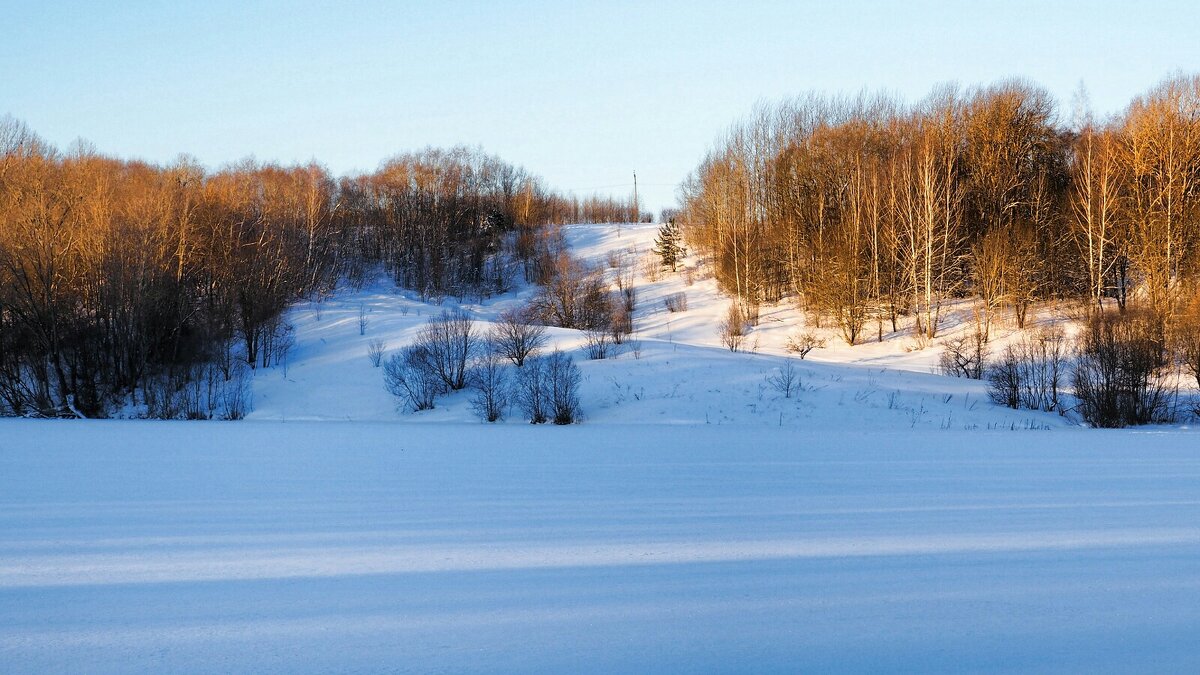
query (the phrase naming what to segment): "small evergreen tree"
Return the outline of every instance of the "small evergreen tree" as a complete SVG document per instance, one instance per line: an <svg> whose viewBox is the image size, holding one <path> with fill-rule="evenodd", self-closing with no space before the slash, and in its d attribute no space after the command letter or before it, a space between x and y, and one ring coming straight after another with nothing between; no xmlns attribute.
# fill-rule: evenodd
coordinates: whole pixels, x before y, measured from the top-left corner
<svg viewBox="0 0 1200 675"><path fill-rule="evenodd" d="M680 260L685 254L685 250L682 245L682 233L673 219L660 226L655 242L653 252L660 256L663 267L669 267L674 273Z"/></svg>

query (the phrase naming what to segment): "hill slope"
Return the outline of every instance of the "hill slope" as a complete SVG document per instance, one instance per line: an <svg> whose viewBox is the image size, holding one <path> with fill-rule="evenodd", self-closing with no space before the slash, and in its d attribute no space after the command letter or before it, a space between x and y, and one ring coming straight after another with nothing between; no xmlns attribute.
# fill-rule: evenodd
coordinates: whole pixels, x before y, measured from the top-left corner
<svg viewBox="0 0 1200 675"><path fill-rule="evenodd" d="M657 226L650 224L566 226L563 233L573 255L614 275L610 263L623 256L633 270L639 302L634 314L635 345L624 345L612 359L588 361L582 349L583 336L578 331L550 329L550 345L571 352L583 372L582 399L587 423L745 424L811 428L901 429L1056 428L1072 423L1056 414L1012 410L991 404L981 382L936 376L937 349L915 350L903 331L885 336L885 341L847 347L831 329L820 330L827 342L802 361L784 351L787 338L805 323L801 313L787 306L764 307L759 322L736 354L723 347L717 328L730 303L694 258L679 273L655 272L649 263ZM252 420L403 420L409 422L472 421L467 392L441 397L435 410L415 414L397 410L397 401L383 389L382 370L371 367L366 354L370 340L384 340L391 351L411 342L422 324L446 307L460 306L485 326L504 310L527 302L537 289L527 286L480 303L426 303L383 282L358 292L344 291L321 303L299 303L288 314L298 337L285 365L256 374ZM790 361L802 380L799 392L787 398L767 381ZM687 311L668 312L663 300L681 294L686 296ZM367 319L364 335L359 330L360 311ZM522 422L515 409L506 422Z"/></svg>

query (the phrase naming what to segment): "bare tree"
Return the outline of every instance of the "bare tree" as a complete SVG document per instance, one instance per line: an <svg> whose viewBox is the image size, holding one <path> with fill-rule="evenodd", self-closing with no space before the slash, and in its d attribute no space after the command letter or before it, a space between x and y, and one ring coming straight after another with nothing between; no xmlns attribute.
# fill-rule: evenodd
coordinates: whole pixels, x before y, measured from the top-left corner
<svg viewBox="0 0 1200 675"><path fill-rule="evenodd" d="M563 253L553 259L545 276L545 282L534 301L533 306L543 321L562 328L583 329L606 327L612 313L612 299L602 277L597 270L590 269Z"/></svg>
<svg viewBox="0 0 1200 675"><path fill-rule="evenodd" d="M1021 340L1009 346L986 372L989 388L989 394L994 402L1014 408L1023 408L1047 411L1061 411L1063 407L1062 395L1068 367L1068 349L1061 331L1047 330Z"/></svg>
<svg viewBox="0 0 1200 675"><path fill-rule="evenodd" d="M468 363L475 354L479 345L479 338L474 322L468 314L461 309L445 310L440 314L430 319L418 334L417 342L425 351L435 373L440 377L446 388L453 390L463 389L467 384Z"/></svg>
<svg viewBox="0 0 1200 675"><path fill-rule="evenodd" d="M977 311L981 336L986 343L990 338L992 324L1002 307L1009 299L1006 284L1011 281L1017 281L1010 269L1011 256L1009 250L1011 240L1007 231L997 228L989 231L977 240L971 251L972 279L974 290L980 301L980 306Z"/></svg>
<svg viewBox="0 0 1200 675"><path fill-rule="evenodd" d="M579 396L579 388L582 378L580 371L570 356L556 349L545 358L545 377L552 422L557 425L566 425L580 421L581 410Z"/></svg>
<svg viewBox="0 0 1200 675"><path fill-rule="evenodd" d="M988 350L983 320L981 316L968 332L943 340L943 349L939 362L942 373L949 376L976 379L982 379L987 368Z"/></svg>
<svg viewBox="0 0 1200 675"><path fill-rule="evenodd" d="M1125 306L1124 284L1114 283L1113 277L1124 254L1125 237L1121 231L1120 213L1122 206L1121 184L1124 179L1115 136L1112 131L1096 129L1088 118L1081 129L1072 156L1072 174L1074 189L1072 197L1073 215L1071 221L1077 249L1086 271L1088 291L1092 305L1098 310L1102 308L1103 299L1110 285L1118 291L1116 295L1121 309Z"/></svg>
<svg viewBox="0 0 1200 675"><path fill-rule="evenodd" d="M663 300L664 306L668 312L673 313L684 312L688 309L686 292L676 292L666 295Z"/></svg>
<svg viewBox="0 0 1200 675"><path fill-rule="evenodd" d="M1200 158L1200 124L1195 120L1200 106L1200 75L1168 80L1134 102L1125 116L1121 137L1123 141L1123 161L1127 168L1128 198L1126 202L1130 231L1130 255L1142 277L1148 301L1154 311L1165 317L1175 305L1196 246L1197 236L1196 214L1200 206L1197 189L1200 173L1194 169Z"/></svg>
<svg viewBox="0 0 1200 675"><path fill-rule="evenodd" d="M625 304L616 303L612 309L612 314L608 324L608 329L612 340L615 345L620 345L624 343L628 337L633 331L633 322L632 313Z"/></svg>
<svg viewBox="0 0 1200 675"><path fill-rule="evenodd" d="M826 346L826 340L809 331L806 331L797 335L790 336L787 340L785 347L787 351L797 354L801 360L804 360L808 353L817 348L822 348Z"/></svg>
<svg viewBox="0 0 1200 675"><path fill-rule="evenodd" d="M393 354L384 364L384 383L388 392L400 399L413 411L420 411L434 408L436 396L443 391L444 383L437 370L432 357L427 348L421 345L414 345L404 348L399 354Z"/></svg>
<svg viewBox="0 0 1200 675"><path fill-rule="evenodd" d="M527 360L524 366L519 369L516 383L515 396L517 404L534 425L546 422L551 410L551 403L547 394L547 374L545 357L534 357Z"/></svg>
<svg viewBox="0 0 1200 675"><path fill-rule="evenodd" d="M373 367L380 367L387 345L386 341L377 338L372 340L368 343L367 352L369 360Z"/></svg>
<svg viewBox="0 0 1200 675"><path fill-rule="evenodd" d="M1200 387L1200 293L1193 293L1192 299L1181 307L1177 313L1173 327L1173 340L1176 351L1186 371L1190 373Z"/></svg>
<svg viewBox="0 0 1200 675"><path fill-rule="evenodd" d="M767 376L766 381L769 386L786 398L791 398L791 396L800 390L802 386L802 378L792 359L786 359L783 366Z"/></svg>
<svg viewBox="0 0 1200 675"><path fill-rule="evenodd" d="M518 367L522 367L527 359L543 347L546 342L545 327L534 323L533 313L529 308L508 309L500 314L497 321L493 323L488 335L489 342L494 352L511 361Z"/></svg>
<svg viewBox="0 0 1200 675"><path fill-rule="evenodd" d="M486 354L477 360L471 372L471 384L475 391L471 401L472 409L480 419L489 422L495 422L501 419L508 405L509 393L508 375L501 357L491 354Z"/></svg>
<svg viewBox="0 0 1200 675"><path fill-rule="evenodd" d="M718 333L724 345L732 352L739 351L743 342L748 329L741 305L735 302L730 305L725 318L718 325Z"/></svg>
<svg viewBox="0 0 1200 675"><path fill-rule="evenodd" d="M1164 375L1165 365L1162 359L1163 340L1160 319L1149 314L1131 315L1122 316L1097 314L1092 317L1082 337L1079 354L1072 376L1081 416L1093 426L1110 428L1173 421L1177 400L1176 391Z"/></svg>
<svg viewBox="0 0 1200 675"><path fill-rule="evenodd" d="M610 330L606 327L591 329L584 331L584 340L585 350L589 359L596 360L604 359L608 357L612 348L612 336Z"/></svg>

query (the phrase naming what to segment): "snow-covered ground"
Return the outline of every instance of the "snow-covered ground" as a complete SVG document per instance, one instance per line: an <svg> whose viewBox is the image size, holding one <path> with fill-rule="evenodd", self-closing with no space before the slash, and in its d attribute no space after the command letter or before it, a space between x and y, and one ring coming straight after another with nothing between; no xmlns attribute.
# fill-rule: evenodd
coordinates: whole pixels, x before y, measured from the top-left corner
<svg viewBox="0 0 1200 675"><path fill-rule="evenodd" d="M747 425L585 425L558 427L311 422L178 423L126 421L62 423L4 420L0 468L0 670L7 672L372 672L955 671L1196 672L1200 664L1200 459L1194 438L1181 433L1046 431L811 432Z"/></svg>
<svg viewBox="0 0 1200 675"><path fill-rule="evenodd" d="M1200 438L1187 426L1115 433L1084 429L1069 417L993 406L980 382L936 376L937 348L917 349L905 331L850 348L787 305L767 307L738 354L723 348L716 328L729 303L702 268L659 276L643 266L656 226L568 226L564 234L576 255L603 266L623 255L633 263L639 296L635 342L612 359L588 361L578 332L550 329L551 344L573 353L582 370L583 425L531 427L515 411L498 426L475 421L466 392L443 397L432 412L399 411L366 355L371 339L399 349L441 308L381 283L291 309L297 342L283 365L255 374L251 419L238 423L0 420L0 672L335 672L892 671L1197 671L1200 661ZM787 363L786 339L801 329L822 331L828 345L793 363L803 379L799 392L786 397L766 381ZM483 323L526 301L534 291L524 286L505 296L461 306ZM663 299L685 292L689 311L667 313ZM999 347L1020 334L1000 325L993 343ZM964 308L949 313L947 331L961 330ZM1044 310L1037 321L1063 324L1064 317Z"/></svg>

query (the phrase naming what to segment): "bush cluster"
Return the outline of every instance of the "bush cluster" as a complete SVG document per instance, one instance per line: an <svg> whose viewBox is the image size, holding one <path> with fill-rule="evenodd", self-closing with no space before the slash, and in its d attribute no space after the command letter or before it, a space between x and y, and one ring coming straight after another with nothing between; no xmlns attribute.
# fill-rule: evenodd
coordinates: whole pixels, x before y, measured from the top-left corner
<svg viewBox="0 0 1200 675"><path fill-rule="evenodd" d="M579 396L580 373L572 358L556 349L547 355L537 354L545 345L544 327L528 323L526 311L505 312L486 337L479 333L473 320L463 310L445 311L429 320L415 341L384 361L385 388L413 412L434 408L438 396L468 387L473 389L471 407L480 420L495 422L502 419L513 402L532 423L572 424L579 421L581 412Z"/></svg>

